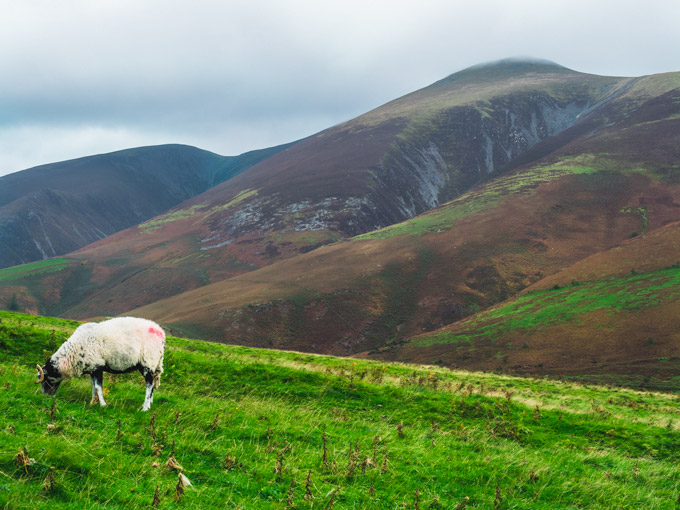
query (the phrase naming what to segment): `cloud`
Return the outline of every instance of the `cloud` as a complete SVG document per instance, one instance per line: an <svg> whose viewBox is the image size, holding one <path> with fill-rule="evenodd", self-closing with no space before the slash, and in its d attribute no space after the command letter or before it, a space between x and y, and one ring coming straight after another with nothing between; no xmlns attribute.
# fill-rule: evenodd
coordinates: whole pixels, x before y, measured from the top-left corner
<svg viewBox="0 0 680 510"><path fill-rule="evenodd" d="M122 128L112 128L108 129L96 126L79 125L75 126L53 126L35 125L0 128L0 153L2 157L3 166L16 169L27 168L42 163L67 160L94 154L109 152L113 150L133 147L139 145L153 145L167 142L162 135L154 137L148 133L141 133ZM136 143L141 139L146 141L142 144ZM25 154L30 154L32 158L27 158Z"/></svg>
<svg viewBox="0 0 680 510"><path fill-rule="evenodd" d="M187 143L228 155L300 138L357 115L468 66L517 54L546 58L578 70L600 74L637 75L676 70L680 33L673 24L680 18L680 4L673 0L649 0L643 4L629 0L592 2L583 0L452 2L448 0L405 2L350 0L229 1L209 0L61 0L29 0L3 3L0 12L4 23L0 36L0 68L4 69L0 89L0 173L88 153L163 142Z"/></svg>

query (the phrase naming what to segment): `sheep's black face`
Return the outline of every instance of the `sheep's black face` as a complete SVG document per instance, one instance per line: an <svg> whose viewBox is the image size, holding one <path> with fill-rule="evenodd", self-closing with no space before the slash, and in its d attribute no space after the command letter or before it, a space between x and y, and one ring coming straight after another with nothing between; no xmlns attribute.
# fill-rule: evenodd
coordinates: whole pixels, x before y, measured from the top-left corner
<svg viewBox="0 0 680 510"><path fill-rule="evenodd" d="M57 379L49 378L46 376L44 381L41 384L42 390L45 395L51 396L55 395L56 392L61 382L61 379Z"/></svg>
<svg viewBox="0 0 680 510"><path fill-rule="evenodd" d="M44 373L44 379L41 384L43 394L50 396L54 396L62 381L62 377L58 370L54 365L50 359L42 368ZM38 371L38 377L40 377L40 373Z"/></svg>

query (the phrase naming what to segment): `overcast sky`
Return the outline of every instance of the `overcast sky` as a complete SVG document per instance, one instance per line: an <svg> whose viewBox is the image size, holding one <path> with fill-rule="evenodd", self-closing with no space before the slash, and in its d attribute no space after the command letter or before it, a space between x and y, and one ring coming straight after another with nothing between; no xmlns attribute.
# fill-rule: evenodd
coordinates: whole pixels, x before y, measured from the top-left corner
<svg viewBox="0 0 680 510"><path fill-rule="evenodd" d="M0 0L0 175L40 164L132 147L165 143L185 143L228 156L295 140L354 117L399 96L422 87L470 65L513 56L530 56L552 60L575 70L603 75L634 76L680 70L680 0L421 0L415 1L381 0Z"/></svg>

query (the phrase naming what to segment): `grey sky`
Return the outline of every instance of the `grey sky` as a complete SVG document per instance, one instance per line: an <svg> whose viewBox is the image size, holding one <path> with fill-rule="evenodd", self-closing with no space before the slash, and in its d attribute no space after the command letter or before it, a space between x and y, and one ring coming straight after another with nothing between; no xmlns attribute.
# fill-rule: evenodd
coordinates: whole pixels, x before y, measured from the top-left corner
<svg viewBox="0 0 680 510"><path fill-rule="evenodd" d="M552 60L572 69L598 74L632 76L680 70L680 3L676 0L539 0L467 0L421 0L414 2L387 0L221 0L0 0L0 175L39 164L137 146L164 143L187 143L228 156L286 142L315 133L473 64L523 54Z"/></svg>

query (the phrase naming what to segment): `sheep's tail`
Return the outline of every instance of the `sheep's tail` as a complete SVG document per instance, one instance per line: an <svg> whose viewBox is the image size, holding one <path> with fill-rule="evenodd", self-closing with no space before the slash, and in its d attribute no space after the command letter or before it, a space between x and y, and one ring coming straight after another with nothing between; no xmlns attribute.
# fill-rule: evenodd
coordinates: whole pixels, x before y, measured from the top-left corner
<svg viewBox="0 0 680 510"><path fill-rule="evenodd" d="M157 389L160 385L161 375L163 372L164 350L162 350L159 364L154 372L154 389ZM165 337L164 332L160 331L163 333L163 342L165 342Z"/></svg>
<svg viewBox="0 0 680 510"><path fill-rule="evenodd" d="M162 370L162 368L154 372L154 380L153 378L154 389L157 389L160 385Z"/></svg>

